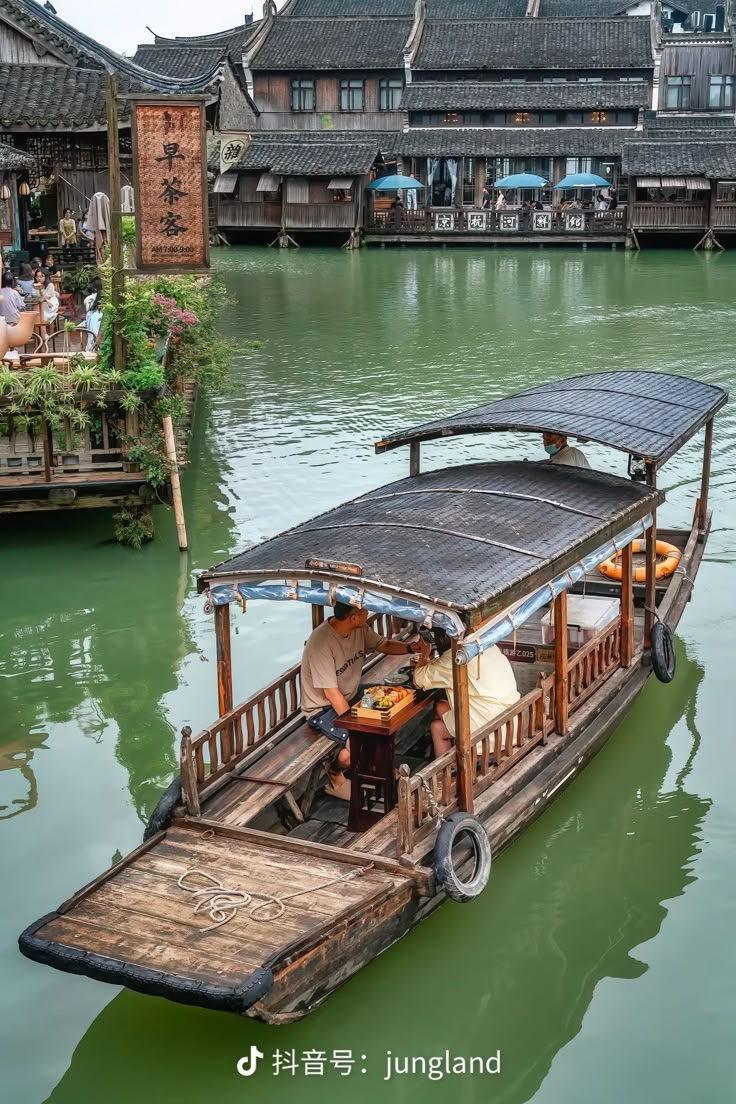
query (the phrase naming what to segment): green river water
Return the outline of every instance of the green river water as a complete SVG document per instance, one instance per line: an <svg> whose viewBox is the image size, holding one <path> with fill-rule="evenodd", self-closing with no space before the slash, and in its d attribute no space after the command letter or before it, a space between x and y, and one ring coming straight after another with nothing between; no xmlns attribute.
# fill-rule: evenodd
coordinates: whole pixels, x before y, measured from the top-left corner
<svg viewBox="0 0 736 1104"><path fill-rule="evenodd" d="M694 597L678 629L677 680L669 687L651 680L622 725L590 767L496 863L488 891L473 906L446 905L298 1025L276 1028L138 995L41 967L17 954L16 934L141 841L144 820L175 769L180 726L203 726L216 712L213 627L194 591L193 572L408 469L403 450L376 458L371 444L382 432L576 371L624 368L662 369L733 387L736 255L707 256L678 252L397 250L373 251L232 249L216 254L232 298L222 325L232 336L267 341L264 349L239 354L224 391L201 401L184 494L192 552L178 556L172 514L158 509L156 541L138 554L110 543L111 517L85 512L0 521L0 1100L9 1104L233 1104L237 1101L440 1101L559 1104L725 1104L736 1099L733 1059L735 965L733 675L736 559L732 407L717 419L712 492L714 526ZM297 660L309 625L305 607L252 605L233 635L236 697L241 698ZM501 1073L429 1080L416 1073L386 1080L386 1051L399 1055L501 1056ZM662 524L689 522L698 491L700 439L665 466ZM432 444L422 454L427 466L486 456L542 456L536 439L498 437ZM272 1071L275 1049L326 1054L323 1075ZM238 1077L236 1063L254 1044L265 1054L255 1078ZM352 1050L356 1066L344 1077L329 1063L336 1050ZM617 455L588 446L594 465L622 472Z"/></svg>

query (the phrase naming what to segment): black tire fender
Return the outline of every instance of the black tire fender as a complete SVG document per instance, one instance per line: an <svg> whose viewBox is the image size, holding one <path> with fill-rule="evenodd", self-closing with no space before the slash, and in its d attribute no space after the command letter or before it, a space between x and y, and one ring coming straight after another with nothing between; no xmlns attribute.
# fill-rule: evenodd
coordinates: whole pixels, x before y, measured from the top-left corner
<svg viewBox="0 0 736 1104"><path fill-rule="evenodd" d="M143 838L144 842L160 831L168 827L171 822L173 811L182 801L181 780L177 776L163 793L152 813L144 832Z"/></svg>
<svg viewBox="0 0 736 1104"><path fill-rule="evenodd" d="M676 668L676 659L674 638L668 626L658 621L653 627L651 633L651 659L653 671L658 680L664 683L669 683L674 679Z"/></svg>
<svg viewBox="0 0 736 1104"><path fill-rule="evenodd" d="M462 903L468 902L479 896L486 887L490 876L492 859L490 842L485 829L477 818L466 812L458 812L452 814L442 823L436 839L434 851L434 863L438 884L448 897ZM475 863L472 877L467 881L461 880L453 865L452 851L458 837L464 834L470 838L475 852Z"/></svg>

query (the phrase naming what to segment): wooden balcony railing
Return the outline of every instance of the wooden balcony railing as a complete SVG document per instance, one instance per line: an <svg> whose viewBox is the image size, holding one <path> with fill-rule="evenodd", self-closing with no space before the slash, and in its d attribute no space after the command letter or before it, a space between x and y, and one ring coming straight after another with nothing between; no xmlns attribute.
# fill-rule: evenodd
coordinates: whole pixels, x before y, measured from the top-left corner
<svg viewBox="0 0 736 1104"><path fill-rule="evenodd" d="M701 202L683 202L677 203L657 202L635 203L631 208L630 225L637 230L657 229L655 230L705 229L708 221L708 206Z"/></svg>
<svg viewBox="0 0 736 1104"><path fill-rule="evenodd" d="M192 815L198 815L202 791L234 769L254 748L287 727L300 716L300 665L297 664L262 690L228 712L195 737L183 733L180 748L180 763L182 790L187 808ZM399 638L411 631L400 619L382 614L373 614L368 623L379 635L389 638ZM378 657L375 653L367 659L366 667L373 665Z"/></svg>
<svg viewBox="0 0 736 1104"><path fill-rule="evenodd" d="M571 714L583 704L621 665L621 621L620 616L575 653L571 658L568 665L568 707Z"/></svg>
<svg viewBox="0 0 736 1104"><path fill-rule="evenodd" d="M537 745L545 741L554 726L546 714L544 704L544 692L541 685L473 735L472 739L474 763L474 796L481 793ZM400 769L398 790L399 854L410 853L424 833L429 831L434 821L427 793L429 789L437 805L445 815L457 809L457 781L454 773L457 768L457 756L454 748L411 776L406 767ZM496 762L491 766L491 756Z"/></svg>
<svg viewBox="0 0 736 1104"><path fill-rule="evenodd" d="M713 211L713 222L712 224L714 228L726 228L736 230L736 203L726 203L724 202L715 204Z"/></svg>
<svg viewBox="0 0 736 1104"><path fill-rule="evenodd" d="M565 236L625 233L627 221L627 208L619 207L612 211L558 210L533 211L509 208L503 211L462 208L432 208L375 210L368 216L367 230L372 233L399 235L426 234L440 234L507 235L512 238L515 233L533 234L543 239L545 235L558 234Z"/></svg>

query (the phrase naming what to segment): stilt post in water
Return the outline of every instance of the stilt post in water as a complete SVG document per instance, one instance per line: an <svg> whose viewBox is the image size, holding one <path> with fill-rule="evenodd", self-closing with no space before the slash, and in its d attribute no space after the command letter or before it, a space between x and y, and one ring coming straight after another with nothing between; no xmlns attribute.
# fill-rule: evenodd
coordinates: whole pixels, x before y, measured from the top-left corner
<svg viewBox="0 0 736 1104"><path fill-rule="evenodd" d="M420 441L414 441L410 443L410 476L417 476L420 472Z"/></svg>
<svg viewBox="0 0 736 1104"><path fill-rule="evenodd" d="M457 781L458 785L458 805L462 811L473 812L473 787L474 767L471 752L468 682L468 671L466 665L459 665L455 662L457 653L458 643L454 638L452 644L455 729L455 742L458 765Z"/></svg>
<svg viewBox="0 0 736 1104"><path fill-rule="evenodd" d="M567 607L567 592L563 591L556 598L554 604L555 664L554 700L555 704L555 725L557 732L561 735L566 734L568 726L568 630Z"/></svg>
<svg viewBox="0 0 736 1104"><path fill-rule="evenodd" d="M186 550L188 546L177 453L172 418L170 414L165 414L163 418L163 425L167 458L169 462L171 487L180 550Z"/></svg>

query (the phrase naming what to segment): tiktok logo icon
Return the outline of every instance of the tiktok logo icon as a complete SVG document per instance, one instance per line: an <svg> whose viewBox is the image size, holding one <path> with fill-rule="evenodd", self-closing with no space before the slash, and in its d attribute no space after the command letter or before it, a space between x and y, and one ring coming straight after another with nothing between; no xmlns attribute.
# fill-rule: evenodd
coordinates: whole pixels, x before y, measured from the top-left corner
<svg viewBox="0 0 736 1104"><path fill-rule="evenodd" d="M237 1063L237 1072L244 1077L251 1077L256 1071L258 1060L263 1058L264 1054L255 1045L251 1045L249 1057L241 1057Z"/></svg>

